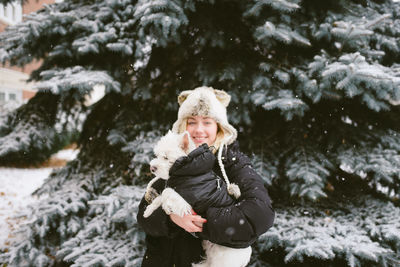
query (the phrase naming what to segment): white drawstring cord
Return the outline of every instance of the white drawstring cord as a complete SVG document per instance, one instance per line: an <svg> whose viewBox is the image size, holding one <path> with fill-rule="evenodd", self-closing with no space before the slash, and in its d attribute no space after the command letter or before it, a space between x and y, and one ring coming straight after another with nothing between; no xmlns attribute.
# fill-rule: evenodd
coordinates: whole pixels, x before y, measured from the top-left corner
<svg viewBox="0 0 400 267"><path fill-rule="evenodd" d="M229 194L234 196L237 200L239 198L241 194L240 189L236 184L230 182L227 176L222 160L222 152L225 145L224 140L223 140L220 145L218 152L217 158L220 169L223 177L227 185L227 189Z"/></svg>

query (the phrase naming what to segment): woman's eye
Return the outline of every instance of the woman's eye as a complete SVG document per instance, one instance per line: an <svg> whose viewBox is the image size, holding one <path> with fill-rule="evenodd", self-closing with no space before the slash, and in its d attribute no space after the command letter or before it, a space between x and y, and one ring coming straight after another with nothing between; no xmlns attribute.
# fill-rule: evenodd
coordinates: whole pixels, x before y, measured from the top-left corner
<svg viewBox="0 0 400 267"><path fill-rule="evenodd" d="M164 160L168 160L168 157L164 156L163 158Z"/></svg>

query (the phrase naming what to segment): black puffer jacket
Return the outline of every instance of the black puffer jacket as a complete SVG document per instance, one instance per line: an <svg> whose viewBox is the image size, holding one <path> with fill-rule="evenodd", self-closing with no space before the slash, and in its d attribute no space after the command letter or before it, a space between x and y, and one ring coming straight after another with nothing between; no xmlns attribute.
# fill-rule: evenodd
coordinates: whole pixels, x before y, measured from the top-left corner
<svg viewBox="0 0 400 267"><path fill-rule="evenodd" d="M192 180L196 180L203 175L208 184L212 184L209 179L215 179L215 186L212 191L216 190L218 177L222 177L214 155L207 152L206 146L201 146L195 150L187 157L179 159L170 170L172 176L168 182L168 186L175 187L178 192L187 188L189 193L180 192L188 202L194 201L194 210L208 220L203 226L203 232L198 234L201 238L195 237L173 223L160 207L148 218L143 218L143 213L147 206L147 202L143 198L140 204L137 218L139 224L146 233L147 250L143 260L142 266L189 267L191 263L200 261L203 254L201 239L207 239L215 243L231 247L240 248L246 247L255 242L258 237L272 226L274 218L274 214L267 191L260 177L251 166L249 158L241 153L237 141L223 152L223 162L230 181L239 185L241 192L241 197L227 206L205 207L208 205L196 201L197 197L201 199L208 195L216 201L225 204L225 196L218 196L218 192L211 193L205 192L201 189L197 193L194 183L189 188L186 184ZM167 186L163 180L159 180L153 186L159 193ZM220 178L221 185L226 186L222 178ZM204 209L201 214L196 208ZM204 170L205 165L212 169ZM189 172L191 177L186 176Z"/></svg>
<svg viewBox="0 0 400 267"><path fill-rule="evenodd" d="M187 157L183 157L177 160L171 168L169 173L170 177L167 182L167 186L172 188L186 200L198 214L204 216L208 208L213 207L226 207L234 204L234 200L229 195L225 184L222 180L213 170L214 166L217 164L215 156L209 149L208 144L204 144L199 147L190 153Z"/></svg>

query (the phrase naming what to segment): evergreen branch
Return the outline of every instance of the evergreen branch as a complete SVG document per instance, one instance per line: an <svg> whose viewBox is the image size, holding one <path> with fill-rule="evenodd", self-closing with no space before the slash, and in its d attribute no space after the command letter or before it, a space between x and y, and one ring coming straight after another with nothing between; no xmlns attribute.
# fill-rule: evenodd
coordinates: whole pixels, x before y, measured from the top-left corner
<svg viewBox="0 0 400 267"><path fill-rule="evenodd" d="M280 90L277 96L270 96L266 98L265 103L263 103L262 107L267 110L277 109L281 110L281 113L285 116L286 120L291 120L294 115L303 116L305 111L309 108L300 98L294 97L292 92L288 90Z"/></svg>
<svg viewBox="0 0 400 267"><path fill-rule="evenodd" d="M400 209L384 202L368 198L340 204L347 212L324 208L325 214L313 204L281 209L276 207L276 224L271 230L261 236L256 246L261 252L269 252L263 256L269 258L271 249L275 250L281 248L285 255L284 263L304 262L309 258L330 260L343 258L349 266L361 266L361 262L370 264L383 265L392 262L395 252L388 246L374 242L379 238L384 238L386 244L391 243L387 230L393 233L398 243L400 235L400 224L396 219L399 215ZM368 218L366 220L360 218Z"/></svg>
<svg viewBox="0 0 400 267"><path fill-rule="evenodd" d="M60 102L61 98L59 96L47 92L43 93L39 93L26 104L4 116L3 123L0 127L0 162L3 164L17 164L23 166L40 163L47 159L53 154L75 138L76 132L81 125L80 117L72 112L71 116L66 115L62 110ZM82 111L78 109L77 113L82 115Z"/></svg>
<svg viewBox="0 0 400 267"><path fill-rule="evenodd" d="M112 91L119 92L121 87L119 82L115 81L107 72L101 71L93 71L87 70L80 66L76 66L72 68L68 68L60 70L49 70L41 72L42 81L35 86L36 89L41 90L48 90L55 94L62 94L72 89L78 89L77 93L83 95L88 95L93 89L95 85L104 85L107 93Z"/></svg>
<svg viewBox="0 0 400 267"><path fill-rule="evenodd" d="M337 82L335 87L338 89L344 90L347 96L351 98L357 95L362 95L362 98L369 108L378 111L382 109L389 109L388 105L389 101L399 96L399 90L396 84L400 84L400 79L396 77L392 70L376 64L368 64L365 60L365 58L358 53L345 55L340 57L338 62L327 64L326 68L320 73L324 87L330 87L332 80Z"/></svg>
<svg viewBox="0 0 400 267"><path fill-rule="evenodd" d="M279 160L279 156L272 146L268 146L268 149L264 150L264 144L269 142L267 138L262 140L260 155L254 155L252 160L252 164L254 168L257 172L263 179L268 186L272 186L273 180L279 177L278 170ZM271 138L272 136L268 137Z"/></svg>
<svg viewBox="0 0 400 267"><path fill-rule="evenodd" d="M253 16L258 17L262 10L267 6L271 8L280 12L284 12L286 13L293 12L301 8L300 7L297 3L295 3L284 0L263 0L261 1L254 1L253 5L249 6L249 8L244 14L245 17Z"/></svg>
<svg viewBox="0 0 400 267"><path fill-rule="evenodd" d="M365 24L365 28L370 29L368 28L372 28L383 21L393 16L390 14L384 14L378 17L374 20L370 21L369 23Z"/></svg>
<svg viewBox="0 0 400 267"><path fill-rule="evenodd" d="M304 197L313 200L328 196L321 190L324 188L327 178L330 174L329 169L334 167L325 156L316 151L311 147L306 147L302 146L298 149L296 149L286 158L285 166L286 174L290 182L290 195L295 196Z"/></svg>
<svg viewBox="0 0 400 267"><path fill-rule="evenodd" d="M352 147L338 152L338 156L337 158L338 164L342 170L348 173L355 174L363 178L368 185L376 191L383 193L388 197L393 198L400 196L400 190L397 184L398 184L400 168L400 159L398 155L398 151L383 148L379 143L376 147L371 148L370 146L366 147L362 146L359 150ZM395 191L385 190L385 188L393 189Z"/></svg>
<svg viewBox="0 0 400 267"><path fill-rule="evenodd" d="M153 148L158 139L162 136L161 132L158 130L147 132L140 132L133 141L126 143L126 145L121 148L121 151L126 152L130 152L135 155L131 158L130 168L134 169L135 173L138 177L143 176L144 173L148 173L148 166L153 156Z"/></svg>
<svg viewBox="0 0 400 267"><path fill-rule="evenodd" d="M57 256L67 262L74 262L73 266L92 266L92 264L100 263L104 265L114 266L114 264L135 265L139 264L144 253L143 249L144 235L139 231L136 219L132 215L137 213L140 200L144 194L144 188L121 186L112 190L111 194L107 196L101 196L97 199L89 202L92 212L95 216L82 228L76 236L63 244ZM126 229L116 231L110 236L103 235L104 232L111 231L117 227L117 224L119 229ZM138 248L138 244L143 245Z"/></svg>

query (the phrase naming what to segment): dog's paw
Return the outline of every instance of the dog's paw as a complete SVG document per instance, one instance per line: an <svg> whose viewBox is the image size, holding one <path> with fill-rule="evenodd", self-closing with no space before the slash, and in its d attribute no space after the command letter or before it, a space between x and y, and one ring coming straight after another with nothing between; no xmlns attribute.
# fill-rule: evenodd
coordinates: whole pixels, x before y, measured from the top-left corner
<svg viewBox="0 0 400 267"><path fill-rule="evenodd" d="M145 218L149 217L152 213L153 211L150 207L149 205L145 210L143 214L144 219Z"/></svg>
<svg viewBox="0 0 400 267"><path fill-rule="evenodd" d="M155 198L151 204L147 206L143 214L143 217L146 218L150 216L157 208L161 206L161 204L162 198L159 196Z"/></svg>
<svg viewBox="0 0 400 267"><path fill-rule="evenodd" d="M154 188L150 187L146 192L145 195L145 201L146 199L147 203L151 203L155 198L159 196L159 194L157 192Z"/></svg>
<svg viewBox="0 0 400 267"><path fill-rule="evenodd" d="M182 200L184 201L178 201L178 202L172 213L176 214L182 217L183 216L189 214L191 214L192 207L183 199Z"/></svg>
<svg viewBox="0 0 400 267"><path fill-rule="evenodd" d="M165 188L162 194L163 195L163 199L162 206L164 210L168 215L173 213L174 214L178 214L176 215L182 216L186 214L191 214L192 207L191 209L191 207L177 192L170 188Z"/></svg>

